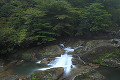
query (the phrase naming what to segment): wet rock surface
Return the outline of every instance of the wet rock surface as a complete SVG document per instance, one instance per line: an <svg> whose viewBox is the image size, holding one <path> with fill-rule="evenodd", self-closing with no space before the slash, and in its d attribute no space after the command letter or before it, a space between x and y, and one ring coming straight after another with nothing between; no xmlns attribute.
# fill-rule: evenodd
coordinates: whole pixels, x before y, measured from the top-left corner
<svg viewBox="0 0 120 80"><path fill-rule="evenodd" d="M50 55L56 55L64 53L64 50L59 47L58 45L53 45L55 46L47 46L45 49L45 54L44 52L45 57L46 55L50 56L48 55L52 56Z"/></svg>
<svg viewBox="0 0 120 80"><path fill-rule="evenodd" d="M42 60L40 64L48 64L54 60L56 58L47 58L43 60Z"/></svg>
<svg viewBox="0 0 120 80"><path fill-rule="evenodd" d="M69 75L65 76L63 80L74 80L74 78L78 75L84 74L87 73L93 69L100 67L97 65L90 64L92 65L86 65L77 67L76 69L72 69L71 73ZM81 78L80 77L80 79L81 79ZM79 79L78 78L78 80L79 80Z"/></svg>
<svg viewBox="0 0 120 80"><path fill-rule="evenodd" d="M115 47L117 45L112 44L112 41L108 40L88 40L90 41L86 41L82 48L77 49L76 52L77 53L81 55L81 56L85 54L87 54L87 52L91 51L96 48L104 46L111 46ZM79 44L78 43L78 45L79 45Z"/></svg>
<svg viewBox="0 0 120 80"><path fill-rule="evenodd" d="M64 69L62 68L54 68L50 69L42 71L36 71L32 74L31 78L32 76L32 80L35 78L35 79L42 80L57 80L61 78L64 72Z"/></svg>
<svg viewBox="0 0 120 80"><path fill-rule="evenodd" d="M97 71L93 69L92 69L89 71L84 73L78 74L80 75L75 76L73 80L108 80L106 78Z"/></svg>
<svg viewBox="0 0 120 80"><path fill-rule="evenodd" d="M9 75L7 76L0 79L1 80L19 80L18 76L13 75Z"/></svg>
<svg viewBox="0 0 120 80"><path fill-rule="evenodd" d="M114 60L106 59L101 60L104 61L102 62L112 67L120 67L120 61L116 60L112 59Z"/></svg>
<svg viewBox="0 0 120 80"><path fill-rule="evenodd" d="M105 58L101 59L105 64L106 62L106 65L112 64L112 67L118 67L120 66L119 63L120 65L119 52L119 46L120 40L118 39L113 39L109 40L93 40L83 41L85 42L81 41L76 42L72 45L77 46L83 44L83 47L80 48L75 51L74 54L73 53L75 59L73 60L78 59L78 60L75 60L78 61L80 60L78 58L78 56L82 58L85 62L92 62L96 59L101 58L99 57L103 57ZM110 53L115 52L115 50L118 50L117 56L116 56L113 54ZM109 59L109 56L113 56L111 57ZM74 60L75 64L76 62ZM106 54L107 52L108 54ZM108 57L106 56L108 55ZM105 54L107 55L104 55Z"/></svg>
<svg viewBox="0 0 120 80"><path fill-rule="evenodd" d="M85 61L90 62L91 62L95 59L97 59L97 58L105 53L108 53L114 51L116 48L112 46L100 46L102 47L97 47L85 53L82 57Z"/></svg>

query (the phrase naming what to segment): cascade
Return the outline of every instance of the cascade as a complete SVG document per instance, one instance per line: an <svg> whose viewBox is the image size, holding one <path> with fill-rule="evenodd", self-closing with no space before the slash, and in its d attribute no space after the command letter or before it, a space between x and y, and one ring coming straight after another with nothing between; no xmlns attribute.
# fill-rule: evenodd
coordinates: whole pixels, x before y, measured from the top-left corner
<svg viewBox="0 0 120 80"><path fill-rule="evenodd" d="M71 69L75 67L72 63L72 57L73 59L72 55L67 54L70 52L73 52L77 49L83 46L78 46L77 48L73 49L71 47L67 47L65 48L63 44L60 44L60 48L61 46L65 51L65 52L63 55L62 53L60 57L56 57L55 60L48 64L50 67L46 68L42 68L38 70L46 70L52 68L59 67L63 67L64 68L64 72L65 74L69 74L71 70ZM38 63L39 63L39 62L38 61Z"/></svg>

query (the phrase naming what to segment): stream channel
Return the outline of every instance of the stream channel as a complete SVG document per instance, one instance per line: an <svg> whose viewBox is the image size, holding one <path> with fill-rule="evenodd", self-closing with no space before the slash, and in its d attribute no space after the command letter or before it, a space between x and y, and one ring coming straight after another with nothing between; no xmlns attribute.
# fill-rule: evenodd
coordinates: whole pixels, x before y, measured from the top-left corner
<svg viewBox="0 0 120 80"><path fill-rule="evenodd" d="M67 75L69 74L72 68L76 68L76 66L72 64L72 57L73 59L72 55L67 54L70 52L73 52L77 49L83 46L79 46L74 49L73 49L70 47L64 47L64 45L62 44L60 44L60 47L65 50L65 53L61 54L61 56L59 57L55 57L55 59L48 64L46 65L42 65L41 62L42 60L35 62L37 63L30 62L26 62L23 64L20 65L22 66L14 66L10 68L9 69L13 70L15 74L22 75L24 76L32 74L34 71L41 70L46 70L51 68L62 67L64 68L64 74ZM44 60L47 58L42 59Z"/></svg>
<svg viewBox="0 0 120 80"><path fill-rule="evenodd" d="M64 45L62 44L60 44L60 47L65 50L65 53L61 54L61 56L59 57L55 57L55 59L48 64L46 65L42 65L41 62L43 60L38 61L34 63L35 62L26 62L20 65L21 66L16 66L18 65L9 68L9 69L14 71L15 74L26 76L31 74L35 71L40 70L46 70L52 68L59 67L63 67L64 69L65 76L66 74L67 76L70 72L72 68L76 68L76 66L72 64L72 57L73 59L72 55L67 54L70 52L73 52L77 49L83 46L78 46L77 48L73 49L70 47L64 47ZM120 80L120 74L119 76L120 72L120 69L111 68L105 67L101 67L95 70L99 71L102 75L103 75L109 80ZM79 58L83 63L84 64L86 63L79 57ZM44 60L47 58L42 59Z"/></svg>

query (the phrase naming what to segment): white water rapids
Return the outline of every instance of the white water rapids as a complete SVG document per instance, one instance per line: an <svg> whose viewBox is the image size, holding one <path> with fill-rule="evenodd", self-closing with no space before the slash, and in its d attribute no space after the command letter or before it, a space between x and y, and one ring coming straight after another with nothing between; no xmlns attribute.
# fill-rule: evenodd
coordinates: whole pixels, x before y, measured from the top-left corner
<svg viewBox="0 0 120 80"><path fill-rule="evenodd" d="M53 61L49 64L47 64L51 67L46 68L42 68L38 70L46 70L51 68L62 67L64 68L64 73L66 74L70 74L68 73L72 70L70 69L75 67L72 63L72 55L69 55L68 52L75 52L73 51L83 46L80 46L74 49L71 49L71 47L66 47L65 49L63 43L62 46L65 51L65 52L63 55L62 53L60 57L56 57L54 61ZM42 62L40 61L36 63Z"/></svg>

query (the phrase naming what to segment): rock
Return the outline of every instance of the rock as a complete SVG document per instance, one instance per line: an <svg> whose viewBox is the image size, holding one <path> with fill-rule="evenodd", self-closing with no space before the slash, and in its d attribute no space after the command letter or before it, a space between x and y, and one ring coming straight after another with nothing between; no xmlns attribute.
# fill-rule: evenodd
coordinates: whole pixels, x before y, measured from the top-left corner
<svg viewBox="0 0 120 80"><path fill-rule="evenodd" d="M73 80L105 80L106 78L97 71L94 69L89 70L88 72L82 73L76 76L75 76Z"/></svg>
<svg viewBox="0 0 120 80"><path fill-rule="evenodd" d="M37 60L38 59L42 58L42 53L37 53L36 56Z"/></svg>
<svg viewBox="0 0 120 80"><path fill-rule="evenodd" d="M8 75L10 76L6 76L0 79L1 80L19 80L18 76L14 75Z"/></svg>
<svg viewBox="0 0 120 80"><path fill-rule="evenodd" d="M18 54L22 54L19 56L21 60L22 56L22 55L27 54L30 55L25 57L29 57L30 58L26 60L29 61L33 61L34 62L39 60L43 58L43 57L47 57L51 58L52 56L52 58L57 56L65 52L63 51L65 50L61 49L58 45L54 45L50 46L47 46L43 48L39 47L35 47L27 50L26 51L18 52Z"/></svg>
<svg viewBox="0 0 120 80"><path fill-rule="evenodd" d="M85 64L78 58L73 58L72 60L72 64L75 65L79 66L83 66Z"/></svg>
<svg viewBox="0 0 120 80"><path fill-rule="evenodd" d="M78 59L77 56L80 56L82 60L89 63L89 62L92 63L101 56L102 56L107 53L109 53L116 52L114 51L120 49L119 47L120 43L120 39L114 39L110 40L91 40L84 43L83 47L80 48L74 52L74 57L75 59L73 61L74 64L78 64L78 63L79 62L81 61L76 60ZM107 57L110 59L108 59L104 57L105 59L104 58L101 64L100 62L101 66L103 62L103 65L109 66L108 65L112 67L116 67L120 66L120 58L119 60L120 54L116 54L118 55L117 56L111 55L109 55L114 57ZM94 63L99 63L97 61ZM76 61L77 61L79 61L77 63ZM79 63L80 65L82 64ZM117 52L119 53L119 51Z"/></svg>
<svg viewBox="0 0 120 80"><path fill-rule="evenodd" d="M111 39L112 42L116 44L119 42L120 42L120 39Z"/></svg>
<svg viewBox="0 0 120 80"><path fill-rule="evenodd" d="M94 66L84 65L85 66L80 66L78 67L77 65L77 68L73 68L70 73L69 75L65 76L63 80L74 80L74 78L78 75L85 73L87 73L94 69L100 67L95 65ZM80 80L82 79L77 79Z"/></svg>
<svg viewBox="0 0 120 80"><path fill-rule="evenodd" d="M16 65L20 65L24 63L24 60L21 60L17 62Z"/></svg>
<svg viewBox="0 0 120 80"><path fill-rule="evenodd" d="M98 63L105 66L118 67L120 66L120 61L119 57L120 57L119 51L119 47L118 47L120 44L120 39L114 39L110 40L94 40L86 42L85 46L84 46L76 51L77 54L75 55L81 56L81 57L85 62L89 62L94 63L92 62ZM104 57L103 58L101 61L100 57ZM111 54L111 53L115 52L115 54ZM110 54L106 54L106 53L110 53ZM106 56L109 55L108 57ZM116 54L118 55L115 55Z"/></svg>
<svg viewBox="0 0 120 80"><path fill-rule="evenodd" d="M13 75L13 70L11 70L7 69L13 66L17 64L15 63L18 61L13 61L11 62L5 66L1 69L0 70L0 80L17 80L19 79L15 76L17 75Z"/></svg>
<svg viewBox="0 0 120 80"><path fill-rule="evenodd" d="M29 60L32 61L37 61L36 54L38 53L32 52L30 55L30 59L29 57L28 62Z"/></svg>
<svg viewBox="0 0 120 80"><path fill-rule="evenodd" d="M9 63L5 66L2 68L5 70L10 67L15 65L17 61L13 61Z"/></svg>
<svg viewBox="0 0 120 80"><path fill-rule="evenodd" d="M85 45L82 46L84 47L81 47L74 52L74 54L79 56L84 60L90 62L94 59L103 54L106 52L108 52L113 51L116 47L117 49L117 46L113 44L111 40L91 40L89 41L88 41L84 42L86 41L82 42L80 41L79 45L80 43Z"/></svg>
<svg viewBox="0 0 120 80"><path fill-rule="evenodd" d="M70 45L73 47L71 48L75 48L79 46L83 46L85 43L85 41L80 40L76 41L74 44Z"/></svg>
<svg viewBox="0 0 120 80"><path fill-rule="evenodd" d="M100 56L106 53L108 53L113 51L117 48L113 46L101 46L96 48L95 48L90 51L86 52L82 57L84 61L85 60L87 62L91 62L96 59Z"/></svg>
<svg viewBox="0 0 120 80"><path fill-rule="evenodd" d="M53 45L55 46L47 46L45 49L44 57L45 56L50 56L48 57L52 56L56 56L61 54L64 53L64 50L59 47L58 45Z"/></svg>
<svg viewBox="0 0 120 80"><path fill-rule="evenodd" d="M112 67L120 67L120 61L107 59L103 59L102 61L104 61L102 62Z"/></svg>
<svg viewBox="0 0 120 80"><path fill-rule="evenodd" d="M0 74L0 80L3 79L8 76L13 75L13 71L11 70L7 70L9 71L4 71L1 73Z"/></svg>
<svg viewBox="0 0 120 80"><path fill-rule="evenodd" d="M111 40L114 44L116 47L120 48L120 39L111 39Z"/></svg>
<svg viewBox="0 0 120 80"><path fill-rule="evenodd" d="M120 29L116 31L115 31L114 35L115 34L117 38L120 38Z"/></svg>
<svg viewBox="0 0 120 80"><path fill-rule="evenodd" d="M31 80L30 77L30 75L26 76L18 75L19 80Z"/></svg>
<svg viewBox="0 0 120 80"><path fill-rule="evenodd" d="M60 68L62 67L58 68L54 68L42 71L35 71L31 76L32 80L34 79L43 80L57 80L61 78L64 72L64 68Z"/></svg>
<svg viewBox="0 0 120 80"><path fill-rule="evenodd" d="M42 60L40 64L47 64L54 60L54 58L49 58Z"/></svg>
<svg viewBox="0 0 120 80"><path fill-rule="evenodd" d="M87 52L91 51L96 48L103 46L111 46L116 47L116 45L112 44L112 41L110 40L89 40L91 41L87 41L83 46L84 47L82 47L77 50L76 49L76 53L80 55L81 56L87 54Z"/></svg>

